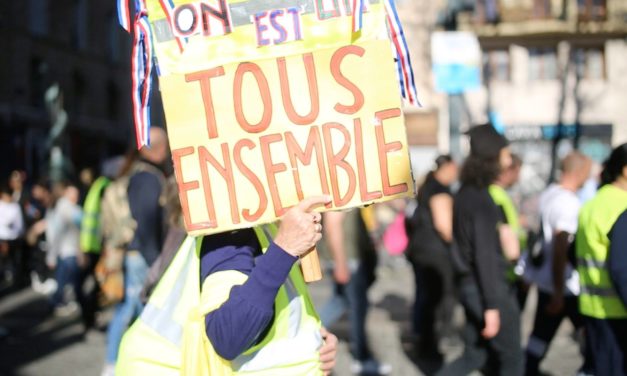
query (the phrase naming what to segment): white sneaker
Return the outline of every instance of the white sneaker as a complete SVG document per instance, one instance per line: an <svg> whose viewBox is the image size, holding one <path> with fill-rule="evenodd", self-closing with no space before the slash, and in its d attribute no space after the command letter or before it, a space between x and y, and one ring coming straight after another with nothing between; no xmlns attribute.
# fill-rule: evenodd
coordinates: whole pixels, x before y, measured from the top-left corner
<svg viewBox="0 0 627 376"><path fill-rule="evenodd" d="M58 317L66 317L71 315L78 311L79 308L77 303L73 301L70 302L66 304L55 308L54 311L54 315Z"/></svg>
<svg viewBox="0 0 627 376"><path fill-rule="evenodd" d="M101 373L101 376L115 376L115 364L106 364L103 369Z"/></svg>

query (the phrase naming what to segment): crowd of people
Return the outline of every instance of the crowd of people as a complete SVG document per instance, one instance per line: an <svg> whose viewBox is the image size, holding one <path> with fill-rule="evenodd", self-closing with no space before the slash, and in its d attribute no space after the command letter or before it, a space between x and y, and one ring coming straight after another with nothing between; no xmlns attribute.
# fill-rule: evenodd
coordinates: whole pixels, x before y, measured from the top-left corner
<svg viewBox="0 0 627 376"><path fill-rule="evenodd" d="M510 151L507 140L488 124L470 130L470 154L461 166L448 155L440 156L420 187L405 224L408 241L406 255L415 273L416 293L412 316L418 357L441 358L440 342L460 335L464 343L464 354L438 371L441 375L463 375L476 371L511 375L540 374L540 365L561 322L567 317L582 337L581 350L584 360L580 372L587 375L627 374L627 241L627 143L615 148L603 166L596 195L584 202L578 192L591 177L592 160L575 150L562 158L559 178L541 193L538 203L538 228L530 228L533 221L520 215L509 190L518 182L523 161ZM116 307L107 329L107 345L103 375L112 375L121 370L149 370L137 347L149 334L154 347L161 340L140 326L161 320L149 300L165 270L181 256L187 243L175 182L170 174L167 138L162 128L151 128L151 147L130 153L118 168L109 169L96 179L84 175L80 182L39 180L28 185L24 172L14 172L0 188L0 275L3 285L28 286L48 297L50 313L61 316L80 308L86 331L95 326L97 310L107 305ZM271 230L257 228L197 238L198 276L203 291L215 291L221 301L203 315L205 331L218 358L233 369L253 369L264 357L263 345L272 348L281 342L279 326L293 327L305 349L293 363L279 365L290 371L320 365L321 372L328 375L334 363L337 339L327 329L348 312L351 371L356 374L383 375L391 373L392 366L375 358L366 334L366 318L369 308L368 291L376 279L377 243L370 230L367 211L360 209L320 214L312 210L328 201L323 196L303 201L285 214L282 225ZM305 255L317 241L320 254L332 268L333 292L318 316L310 311L311 301L293 267L300 256ZM533 328L525 349L521 348L521 313L532 285L539 293ZM460 304L465 312L465 327L458 333L453 314ZM222 292L211 286L219 275ZM139 316L144 323L127 330ZM302 318L297 324L291 322L295 314Z"/></svg>
<svg viewBox="0 0 627 376"><path fill-rule="evenodd" d="M507 140L488 124L470 129L470 153L459 172L455 161L448 155L437 157L435 169L427 175L416 196L417 208L407 219L407 231L410 239L407 255L415 271L416 283L416 302L414 310L414 325L419 356L441 358L438 346L440 340L455 337L452 312L458 301L464 309L465 325L461 334L464 344L464 353L437 373L443 375L465 375L477 370L488 374L525 375L540 375L540 365L562 321L569 318L577 332L583 359L579 375L627 375L627 299L625 221L627 214L627 143L615 148L604 164L600 177L592 174L592 161L580 152L572 151L561 160L559 177L539 195L537 222L520 214L509 190L518 182L523 161L511 152ZM532 331L527 341L521 341L521 314L531 287L537 288L538 297ZM591 198L577 194L591 178L599 189Z"/></svg>

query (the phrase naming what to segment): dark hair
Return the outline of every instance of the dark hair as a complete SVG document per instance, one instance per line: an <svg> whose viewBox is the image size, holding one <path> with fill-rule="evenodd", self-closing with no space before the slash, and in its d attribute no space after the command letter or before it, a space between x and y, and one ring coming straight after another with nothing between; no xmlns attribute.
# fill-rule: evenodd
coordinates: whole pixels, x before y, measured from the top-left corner
<svg viewBox="0 0 627 376"><path fill-rule="evenodd" d="M483 158L471 154L465 161L460 173L460 180L463 185L473 186L480 189L485 188L492 184L498 176L500 172L499 157L489 158Z"/></svg>
<svg viewBox="0 0 627 376"><path fill-rule="evenodd" d="M627 166L627 143L624 143L613 150L608 158L603 165L603 170L601 174L601 186L612 183L618 179L618 177L622 175L622 172L625 166Z"/></svg>
<svg viewBox="0 0 627 376"><path fill-rule="evenodd" d="M447 154L446 155L442 155L438 156L435 160L435 169L436 171L443 167L445 165L452 162L453 160L451 156Z"/></svg>

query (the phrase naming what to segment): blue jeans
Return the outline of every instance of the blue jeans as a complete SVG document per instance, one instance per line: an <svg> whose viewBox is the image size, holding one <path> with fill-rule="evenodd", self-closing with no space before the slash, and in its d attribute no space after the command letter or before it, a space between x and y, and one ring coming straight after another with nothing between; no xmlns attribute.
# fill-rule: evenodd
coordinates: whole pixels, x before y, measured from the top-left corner
<svg viewBox="0 0 627 376"><path fill-rule="evenodd" d="M55 278L57 282L57 289L51 299L51 304L53 307L57 307L63 304L65 286L68 284L72 284L76 299L81 302L82 292L80 284L80 279L79 267L75 256L60 258L57 259L57 264L55 274Z"/></svg>
<svg viewBox="0 0 627 376"><path fill-rule="evenodd" d="M134 319L139 316L143 308L140 296L149 268L143 257L139 252L133 251L126 252L124 263L124 273L125 295L123 301L117 305L112 319L108 328L107 337L106 360L107 364L113 364L116 362L120 343L125 331Z"/></svg>
<svg viewBox="0 0 627 376"><path fill-rule="evenodd" d="M352 272L350 282L345 285L335 283L333 296L331 298L320 311L320 316L323 326L328 327L335 323L347 310L350 328L349 336L351 353L355 360L364 361L372 358L372 354L367 342L366 329L366 317L369 306L367 294L368 289L371 283L369 280L367 271L363 263L359 263L355 271Z"/></svg>

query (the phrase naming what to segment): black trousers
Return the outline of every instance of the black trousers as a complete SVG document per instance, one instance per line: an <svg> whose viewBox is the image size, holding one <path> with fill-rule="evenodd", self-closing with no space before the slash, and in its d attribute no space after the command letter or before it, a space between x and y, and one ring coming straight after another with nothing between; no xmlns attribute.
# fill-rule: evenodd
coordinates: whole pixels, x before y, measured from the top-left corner
<svg viewBox="0 0 627 376"><path fill-rule="evenodd" d="M576 296L566 296L564 299L564 308L560 314L556 315L551 315L545 311L551 300L551 294L542 291L538 291L538 302L535 315L533 330L530 337L526 351L526 364L525 371L526 375L539 375L539 365L546 354L553 338L563 320L567 317L571 322L577 330L583 326L583 317L580 315L578 307L578 300ZM582 370L586 370L587 366L585 364Z"/></svg>
<svg viewBox="0 0 627 376"><path fill-rule="evenodd" d="M463 335L465 347L462 355L438 373L440 375L449 375L453 376L466 375L477 370L482 370L485 375L520 376L523 372L523 356L520 338L520 314L514 289L500 299L497 307L500 314L500 330L494 338L487 340L480 335L485 325L484 320L484 310L478 286L473 283L464 283L459 286L460 300L464 307L466 316L466 323Z"/></svg>
<svg viewBox="0 0 627 376"><path fill-rule="evenodd" d="M88 291L84 292L79 299L79 303L81 307L82 319L85 329L89 329L93 327L95 323L95 316L98 309L98 296L100 289L98 282L94 275L94 271L100 257L100 253L85 253L86 263L84 267L80 272L79 280L79 284L83 289L86 282L89 278L93 278L93 287Z"/></svg>
<svg viewBox="0 0 627 376"><path fill-rule="evenodd" d="M610 319L602 320L584 316L585 327L586 331L586 344L589 349L588 353L591 358L590 361L594 369L594 374L600 376L612 376L627 375L627 319Z"/></svg>
<svg viewBox="0 0 627 376"><path fill-rule="evenodd" d="M415 277L416 291L413 318L414 332L420 336L420 353L437 352L437 342L436 327L440 326L443 335L447 336L453 334L453 314L456 302L453 269L448 255L443 252L435 251L429 254L422 255L416 261L412 261Z"/></svg>

